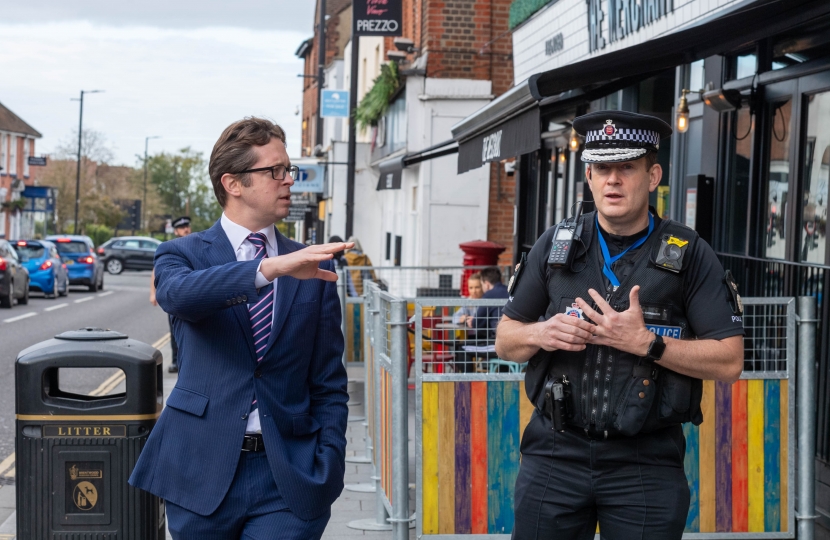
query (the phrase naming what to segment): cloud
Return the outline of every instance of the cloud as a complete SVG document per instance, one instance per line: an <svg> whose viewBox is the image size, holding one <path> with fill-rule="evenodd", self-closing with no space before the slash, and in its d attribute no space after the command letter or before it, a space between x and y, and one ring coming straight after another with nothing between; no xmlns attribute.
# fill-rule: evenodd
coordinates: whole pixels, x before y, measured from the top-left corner
<svg viewBox="0 0 830 540"><path fill-rule="evenodd" d="M310 33L316 2L309 0L292 1L288 0L166 0L143 0L139 2L127 2L108 0L28 0L4 3L2 13L4 23L33 23L83 21L109 26L148 26L164 28L193 28L223 26L271 30L289 30L299 28L308 28Z"/></svg>
<svg viewBox="0 0 830 540"><path fill-rule="evenodd" d="M77 97L80 90L104 89L105 93L84 97L84 126L102 132L112 145L118 163L134 165L136 154L143 154L145 136L160 135L162 139L150 141L151 151L174 151L187 145L208 155L219 134L231 122L249 115L265 116L281 124L288 131L290 155L299 155L300 119L293 113L302 100L302 62L293 55L299 45L312 31L311 17L302 25L310 31L259 29L220 25L192 28L172 28L146 25L121 26L77 20L20 24L0 24L0 101L45 135L37 144L38 153L49 152L78 126L78 103L69 100Z"/></svg>

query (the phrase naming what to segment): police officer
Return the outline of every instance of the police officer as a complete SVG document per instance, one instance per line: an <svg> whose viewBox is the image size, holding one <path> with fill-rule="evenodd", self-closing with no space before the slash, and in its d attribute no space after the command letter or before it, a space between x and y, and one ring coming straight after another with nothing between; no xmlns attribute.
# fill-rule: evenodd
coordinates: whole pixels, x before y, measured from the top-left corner
<svg viewBox="0 0 830 540"><path fill-rule="evenodd" d="M743 330L740 299L732 276L724 272L712 249L691 229L657 215L647 202L661 181L662 169L656 160L660 139L671 136L671 128L659 118L620 111L600 111L576 118L572 127L586 139L582 158L597 210L563 222L542 235L517 273L497 332L496 349L500 358L529 363L525 380L528 397L537 407L521 441L522 462L516 484L514 540L593 539L598 522L604 540L681 539L691 498L683 466L685 443L681 423L701 423L702 378L734 383L743 369Z"/></svg>
<svg viewBox="0 0 830 540"><path fill-rule="evenodd" d="M174 230L174 234L177 239L191 234L191 221L189 216L182 216L172 221L172 226ZM170 339L172 354L171 363L167 370L171 373L177 373L179 369L178 362L178 349L173 330L172 321L172 317L168 317L170 332ZM151 284L150 301L152 305L157 305L156 298L155 280L154 269L151 278Z"/></svg>

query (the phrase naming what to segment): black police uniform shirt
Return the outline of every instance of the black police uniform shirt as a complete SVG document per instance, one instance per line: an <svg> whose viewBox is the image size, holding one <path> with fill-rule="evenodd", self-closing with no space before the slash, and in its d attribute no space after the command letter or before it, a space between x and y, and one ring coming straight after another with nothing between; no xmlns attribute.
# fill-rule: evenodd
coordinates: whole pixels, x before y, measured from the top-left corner
<svg viewBox="0 0 830 540"><path fill-rule="evenodd" d="M684 303L692 333L699 339L721 339L744 334L742 317L733 312L727 287L723 281L724 271L713 250L704 240L698 239L693 250L683 258L690 263L683 273L684 285ZM526 323L536 322L543 319L550 301L547 294L539 294L547 290L546 273L549 251L555 227L552 227L539 238L528 256L526 266L505 307L503 313L512 319ZM634 235L623 237L609 234L600 228L607 243L610 254L614 256L647 234L648 227ZM642 247L631 250L611 267L621 283L632 267L631 262ZM597 249L598 239L594 238L589 249ZM654 229L658 228L661 220L655 217ZM594 304L593 298L583 298L587 303ZM610 282L605 278L605 286L610 291Z"/></svg>
<svg viewBox="0 0 830 540"><path fill-rule="evenodd" d="M743 334L743 325L741 316L734 313L730 304L731 296L723 280L724 272L714 252L705 241L699 239L684 258L684 264L689 264L683 274L684 305L691 332L700 339L720 339ZM550 301L547 294L538 294L542 291L547 291L547 260L555 226L542 235L530 252L526 265L504 309L504 314L512 319L527 323L543 320ZM610 234L600 229L612 256L618 254L647 234L648 228L630 236L619 236ZM646 246L631 250L611 267L620 281L624 281L633 267L633 261L641 249L650 249L647 242ZM549 455L549 446L539 441L523 440L522 453ZM599 243L595 236L589 249L597 249L597 261L602 261ZM610 282L605 278L605 287L608 292L613 291ZM655 217L654 230L658 228L661 220ZM595 304L592 298L583 298L590 304ZM657 269L649 271L666 271Z"/></svg>

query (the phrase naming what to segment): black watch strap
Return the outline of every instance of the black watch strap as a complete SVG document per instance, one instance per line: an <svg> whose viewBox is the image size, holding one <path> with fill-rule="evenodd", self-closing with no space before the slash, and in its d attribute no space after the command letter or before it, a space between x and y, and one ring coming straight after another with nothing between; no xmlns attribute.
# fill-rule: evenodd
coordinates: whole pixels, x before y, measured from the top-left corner
<svg viewBox="0 0 830 540"><path fill-rule="evenodd" d="M650 343L646 357L648 359L655 362L659 361L661 359L666 347L666 345L662 337L662 336L655 334L654 340Z"/></svg>

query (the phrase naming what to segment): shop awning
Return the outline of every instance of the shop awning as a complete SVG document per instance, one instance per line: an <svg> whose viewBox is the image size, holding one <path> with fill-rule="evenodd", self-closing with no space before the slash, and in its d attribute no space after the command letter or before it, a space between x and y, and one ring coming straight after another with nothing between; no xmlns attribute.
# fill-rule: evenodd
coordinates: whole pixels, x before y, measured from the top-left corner
<svg viewBox="0 0 830 540"><path fill-rule="evenodd" d="M404 166L403 160L405 156L398 156L381 162L378 165L380 172L379 179L376 190L401 189L402 173Z"/></svg>
<svg viewBox="0 0 830 540"><path fill-rule="evenodd" d="M525 111L509 118L476 136L459 144L458 173L460 174L480 167L488 162L500 161L538 150L541 144L540 131L540 111L538 107L533 107Z"/></svg>

